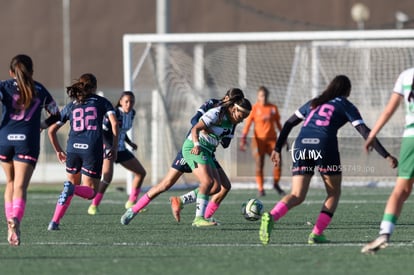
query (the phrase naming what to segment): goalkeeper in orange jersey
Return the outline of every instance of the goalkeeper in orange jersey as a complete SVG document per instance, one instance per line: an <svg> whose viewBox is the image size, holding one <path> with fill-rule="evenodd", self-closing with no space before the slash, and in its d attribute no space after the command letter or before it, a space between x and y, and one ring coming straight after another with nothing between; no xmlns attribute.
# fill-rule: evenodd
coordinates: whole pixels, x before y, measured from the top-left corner
<svg viewBox="0 0 414 275"><path fill-rule="evenodd" d="M280 132L282 128L280 121L280 115L276 105L269 103L268 99L269 95L269 90L264 86L260 86L257 92L257 101L253 106L252 110L249 116L246 120L245 126L242 133L242 138L240 144L240 150L245 151L247 143L246 138L249 132L251 124L254 123L252 143L253 157L255 158L256 168L255 167L256 175L256 179L259 196L265 196L264 183L264 159L266 154L270 156L277 140L276 126L279 132ZM284 190L280 187L279 182L281 174L281 168L279 166L273 168L273 186L280 195L284 195L285 194Z"/></svg>

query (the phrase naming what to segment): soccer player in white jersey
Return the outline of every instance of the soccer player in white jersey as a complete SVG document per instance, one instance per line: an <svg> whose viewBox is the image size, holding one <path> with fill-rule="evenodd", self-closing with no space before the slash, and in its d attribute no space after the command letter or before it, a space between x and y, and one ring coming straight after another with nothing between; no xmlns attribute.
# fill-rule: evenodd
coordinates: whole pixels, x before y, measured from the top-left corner
<svg viewBox="0 0 414 275"><path fill-rule="evenodd" d="M220 106L209 110L202 116L197 124L193 126L190 133L182 146L182 152L185 160L190 167L200 183L196 201L196 211L193 226L199 227L212 226L216 225L216 222L209 220L205 218L205 212L208 202L210 191L215 189L220 190L220 185L217 180L218 176L216 167L214 161L213 154L216 148L220 143L221 138L231 133L234 125L239 123L245 119L249 114L251 110L251 103L245 98L243 98L233 104L229 102L225 102Z"/></svg>
<svg viewBox="0 0 414 275"><path fill-rule="evenodd" d="M137 202L137 203L125 212L121 219L122 224L127 225L137 213L141 212L153 200L162 193L170 189L184 173L192 173L191 169L185 161L180 148L180 150L173 161L168 172L162 180L157 184L149 189ZM218 171L221 187L220 191L212 196L207 207L205 217L210 219L231 189L231 183L223 169L220 165L218 161L214 158L217 171ZM222 103L227 101L234 102L244 97L243 92L237 88L230 88L226 93L224 97L220 99L210 99L200 106L196 113L191 120L191 125L197 124L201 116L211 109L218 106ZM180 222L180 213L185 204L190 203L195 203L198 187L196 189L180 197L170 197L171 206L173 215L177 222ZM228 148L233 137L236 125L234 125L232 132L221 139L221 144L224 148Z"/></svg>
<svg viewBox="0 0 414 275"><path fill-rule="evenodd" d="M408 198L412 190L414 179L414 88L414 68L409 68L401 73L395 83L393 91L387 105L374 126L365 143L365 147L366 151L370 151L376 136L382 128L396 111L401 101L404 101L405 111L405 127L401 144L399 160L398 174L394 188L388 199L380 226L379 236L374 240L363 247L361 253L374 253L380 249L386 247L394 230L397 220L401 213L404 203Z"/></svg>
<svg viewBox="0 0 414 275"><path fill-rule="evenodd" d="M152 199L153 199L161 193L169 189L184 172L189 172L187 166L191 166L184 157L182 160L179 154L173 164L167 176L160 183L153 187L131 208L127 210L121 218L121 224L128 225L138 212L141 209L150 203ZM248 114L251 107L250 102L238 96L233 97L229 96L231 99L219 102L220 109L224 104L228 108L233 108L232 117L238 117L234 119L234 123L229 131L223 131L220 140L225 137L227 138L233 131L234 125L242 121ZM217 209L219 204L230 189L230 183L221 168L214 159L212 152L208 152L209 155L212 160L213 167L212 169L220 175L215 174L215 180L219 179L220 185L226 183L224 188L220 188L217 183L215 187L210 189L209 195L216 193L217 197L213 196L215 200L216 208ZM243 106L239 106L237 111L235 108L235 102L239 102ZM177 199L177 208L181 209L179 198L173 197ZM175 214L173 208L174 217L179 220L179 211ZM228 116L226 113L226 120L228 123ZM221 173L218 171L221 169ZM229 139L226 143L230 141Z"/></svg>

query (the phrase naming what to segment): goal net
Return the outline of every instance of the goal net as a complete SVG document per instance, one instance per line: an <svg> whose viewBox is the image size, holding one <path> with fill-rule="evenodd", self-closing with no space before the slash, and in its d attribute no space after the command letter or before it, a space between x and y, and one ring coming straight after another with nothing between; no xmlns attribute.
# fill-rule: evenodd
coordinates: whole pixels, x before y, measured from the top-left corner
<svg viewBox="0 0 414 275"><path fill-rule="evenodd" d="M211 98L221 98L230 87L240 87L253 104L256 100L256 89L263 84L271 91L270 101L278 106L282 117L282 124L294 111L308 100L322 92L335 75L344 74L352 80L352 91L349 99L358 107L367 125L371 128L388 101L398 74L403 70L414 65L414 32L405 30L393 31L356 31L269 33L228 33L141 35L130 34L124 35L124 87L135 92L137 116L132 134L138 145L138 157L147 169L151 184L156 184L167 173L191 126L190 120L202 103ZM363 152L363 139L349 124L339 131L342 168L345 183L361 185L389 183L395 180L396 171L389 168L387 162L374 152L368 155ZM232 182L247 183L243 186L254 187L255 175L254 160L250 151L242 152L237 148L243 124L237 127L236 135L229 148L225 149L219 147L216 153L217 158ZM402 107L380 133L380 140L391 153L398 156L400 140L404 123ZM285 151L281 182L289 182L291 161L289 151ZM195 183L194 175L186 174L179 183ZM271 161L265 160L266 178L271 176ZM296 126L290 135L291 143L300 127ZM314 177L317 182L319 177Z"/></svg>

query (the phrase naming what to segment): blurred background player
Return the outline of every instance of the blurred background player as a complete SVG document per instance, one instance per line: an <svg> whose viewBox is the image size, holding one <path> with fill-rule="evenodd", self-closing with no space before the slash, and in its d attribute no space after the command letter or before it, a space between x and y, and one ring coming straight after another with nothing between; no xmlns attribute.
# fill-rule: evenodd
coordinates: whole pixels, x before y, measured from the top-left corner
<svg viewBox="0 0 414 275"><path fill-rule="evenodd" d="M53 98L43 85L33 80L33 63L31 57L21 54L12 58L10 65L9 72L12 79L0 82L0 97L2 104L3 115L0 127L0 158L2 167L4 171L6 184L4 195L4 206L8 229L8 235L7 239L10 245L15 246L20 245L20 225L24 215L25 211L27 196L27 189L37 162L40 150L40 128L44 129L55 122L60 119L60 115L59 110ZM45 121L41 123L41 117L42 109L44 109L51 115Z"/></svg>
<svg viewBox="0 0 414 275"><path fill-rule="evenodd" d="M128 144L133 150L137 150L137 145L129 139L127 132L132 128L136 112L133 108L135 103L135 95L130 91L124 91L121 95L115 107L115 111L119 128L119 132L118 151L116 159L104 157L102 173L103 174L102 179L99 185L98 192L92 202L88 209L88 214L93 215L97 213L99 205L107 188L111 182L113 177L114 161L121 164L125 168L133 173L133 178L131 192L127 201L125 204L125 208L127 209L133 206L137 200L140 192L142 184L146 175L146 171L134 154L127 149L126 144ZM112 127L107 117L106 117L103 124L104 130L104 143L105 151L110 149L112 146Z"/></svg>
<svg viewBox="0 0 414 275"><path fill-rule="evenodd" d="M289 210L299 205L305 200L311 180L317 167L325 186L327 195L312 231L308 238L308 244L325 243L331 242L322 234L329 225L338 205L341 193L342 175L342 169L333 169L329 167L341 167L337 135L338 130L349 121L365 139L368 135L370 130L365 124L357 108L347 99L350 95L352 86L349 78L344 75L337 75L320 95L312 99L299 108L285 123L272 153L271 158L276 166L280 166L280 159L281 149L293 127L304 121L300 131L294 143L291 148L297 157L293 160L292 169L292 183L291 192L276 203L271 211L262 215L259 234L261 242L265 245L269 242L274 223L286 215ZM397 160L386 151L376 139L374 148L380 155L388 160L392 168L396 168ZM318 152L315 157L303 156L305 152Z"/></svg>
<svg viewBox="0 0 414 275"><path fill-rule="evenodd" d="M61 120L50 127L49 132L49 138L58 158L61 163L66 163L67 181L65 181L63 190L57 202L54 214L47 230L59 230L59 224L69 206L74 194L85 199L93 199L97 191L101 176L103 161L103 137L102 128L104 117L107 116L111 124L113 136L113 141L109 156L116 159L117 155L118 137L118 125L114 109L112 105L106 98L96 95L97 81L94 74L84 74L73 84L67 88L67 94L72 101L64 107L61 113ZM62 148L57 137L57 132L69 119L70 127L66 148L66 153Z"/></svg>
<svg viewBox="0 0 414 275"><path fill-rule="evenodd" d="M259 196L265 196L264 183L264 161L265 155L270 155L275 147L277 136L276 127L280 133L282 127L280 121L280 115L276 105L269 103L268 99L269 97L269 90L264 86L259 86L257 93L257 99L249 116L246 120L245 126L242 132L242 137L240 143L240 150L246 151L247 137L251 125L254 124L253 131L252 144L251 144L253 156L255 160L255 170L257 187ZM273 166L273 186L280 195L284 195L285 193L280 186L279 182L281 175L281 166Z"/></svg>

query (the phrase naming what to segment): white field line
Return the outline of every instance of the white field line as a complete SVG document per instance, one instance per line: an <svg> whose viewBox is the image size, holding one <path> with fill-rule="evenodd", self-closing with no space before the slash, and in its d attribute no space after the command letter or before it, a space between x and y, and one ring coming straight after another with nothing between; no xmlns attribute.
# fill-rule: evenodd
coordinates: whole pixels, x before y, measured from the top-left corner
<svg viewBox="0 0 414 275"><path fill-rule="evenodd" d="M243 244L231 243L227 244L223 243L190 243L192 244L184 243L164 243L142 242L138 243L136 242L128 242L107 244L103 243L81 242L36 242L30 243L24 242L21 246L47 246L51 245L58 246L85 246L83 247L92 246L124 246L147 247L263 247L263 245L258 243L257 244L251 243ZM304 247L315 248L319 249L325 247L362 247L367 243L334 243L318 245L312 245L304 243L280 244L275 243L271 243L265 246L268 247ZM400 242L398 243L390 243L388 247L414 247L414 242ZM8 242L1 242L0 246L9 246Z"/></svg>

